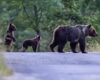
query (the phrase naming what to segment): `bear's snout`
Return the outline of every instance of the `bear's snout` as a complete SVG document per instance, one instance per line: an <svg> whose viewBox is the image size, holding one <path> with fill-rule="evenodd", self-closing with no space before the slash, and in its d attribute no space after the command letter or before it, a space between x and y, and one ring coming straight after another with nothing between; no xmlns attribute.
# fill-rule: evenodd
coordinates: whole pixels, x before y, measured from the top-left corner
<svg viewBox="0 0 100 80"><path fill-rule="evenodd" d="M98 35L97 31L94 35L93 33L93 37L97 37Z"/></svg>
<svg viewBox="0 0 100 80"><path fill-rule="evenodd" d="M98 36L98 33L96 33L95 36Z"/></svg>

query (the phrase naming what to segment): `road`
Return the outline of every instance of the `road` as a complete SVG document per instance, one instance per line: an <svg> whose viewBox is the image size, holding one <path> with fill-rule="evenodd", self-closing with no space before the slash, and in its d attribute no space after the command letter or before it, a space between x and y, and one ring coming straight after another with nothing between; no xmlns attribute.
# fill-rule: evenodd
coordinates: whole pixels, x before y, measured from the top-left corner
<svg viewBox="0 0 100 80"><path fill-rule="evenodd" d="M98 52L91 52L87 54L77 53L66 53L62 54L56 53L46 52L34 53L30 53L27 52L23 53L5 53L4 55L7 65L13 70L14 74L10 76L4 78L7 80L100 80L100 53Z"/></svg>

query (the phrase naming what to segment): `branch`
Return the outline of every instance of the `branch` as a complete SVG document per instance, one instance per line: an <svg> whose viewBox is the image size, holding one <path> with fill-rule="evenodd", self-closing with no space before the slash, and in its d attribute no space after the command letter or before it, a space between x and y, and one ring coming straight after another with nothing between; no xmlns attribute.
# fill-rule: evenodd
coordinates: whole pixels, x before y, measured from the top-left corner
<svg viewBox="0 0 100 80"><path fill-rule="evenodd" d="M24 4L24 0L22 2L22 4L23 8L26 15L28 19L29 19L31 24L33 23L33 19L32 21L31 17L27 12L26 8Z"/></svg>

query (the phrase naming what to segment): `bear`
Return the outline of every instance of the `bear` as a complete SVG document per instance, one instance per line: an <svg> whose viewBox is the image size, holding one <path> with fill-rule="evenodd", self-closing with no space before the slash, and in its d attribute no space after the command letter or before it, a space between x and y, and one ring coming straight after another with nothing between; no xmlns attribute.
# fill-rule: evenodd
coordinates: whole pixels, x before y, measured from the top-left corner
<svg viewBox="0 0 100 80"><path fill-rule="evenodd" d="M63 49L65 45L67 42L68 40L70 43L71 50L73 53L77 53L76 48L76 46L79 42L80 50L82 53L87 53L85 50L86 40L85 40L87 36L94 37L96 37L98 35L96 31L96 30L92 25L88 24L89 25L79 25L71 26L63 25L59 26L54 30L53 34L53 38L51 44L49 46L52 52L54 52L54 49L57 45L58 47L58 52L63 53Z"/></svg>
<svg viewBox="0 0 100 80"><path fill-rule="evenodd" d="M16 31L16 26L12 23L11 22L8 26L5 38L5 42L4 42L7 48L7 51L10 51L11 46L12 48L12 43L16 41L14 34L14 31Z"/></svg>
<svg viewBox="0 0 100 80"><path fill-rule="evenodd" d="M34 38L25 40L24 42L23 40L22 49L21 51L24 52L29 48L27 47L32 47L32 48L35 53L37 49L40 41L40 35L38 35Z"/></svg>
<svg viewBox="0 0 100 80"><path fill-rule="evenodd" d="M11 32L16 31L16 26L12 23L11 23L8 25L7 32Z"/></svg>
<svg viewBox="0 0 100 80"><path fill-rule="evenodd" d="M13 33L7 32L5 39L5 45L9 45L13 42L11 41L15 42L16 40L14 36L13 37Z"/></svg>

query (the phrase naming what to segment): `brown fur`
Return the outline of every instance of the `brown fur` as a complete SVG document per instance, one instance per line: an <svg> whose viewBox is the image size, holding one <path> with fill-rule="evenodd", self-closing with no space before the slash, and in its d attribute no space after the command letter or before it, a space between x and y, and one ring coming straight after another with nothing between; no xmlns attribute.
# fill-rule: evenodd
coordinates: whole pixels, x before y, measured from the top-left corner
<svg viewBox="0 0 100 80"><path fill-rule="evenodd" d="M16 26L14 24L10 23L8 27L7 32L5 38L5 44L7 48L7 51L10 51L11 46L12 48L12 43L16 41L14 35L14 31L16 31Z"/></svg>
<svg viewBox="0 0 100 80"><path fill-rule="evenodd" d="M40 39L40 35L39 35L34 38L25 40L23 43L22 47L22 51L24 52L29 48L27 47L32 47L32 48L35 53L37 49L39 44Z"/></svg>
<svg viewBox="0 0 100 80"><path fill-rule="evenodd" d="M51 52L52 50L54 53L54 49L57 45L58 47L58 52L63 52L63 49L65 45L67 42L68 40L70 43L70 45L72 52L76 53L78 51L74 50L76 49L76 46L79 42L81 52L84 53L86 53L85 48L85 42L86 44L85 39L87 36L96 37L97 35L97 33L95 29L93 29L95 28L90 25L80 25L72 26L68 26L64 25L66 26L62 25L64 26L60 26L54 30L53 35L53 39L50 45Z"/></svg>

